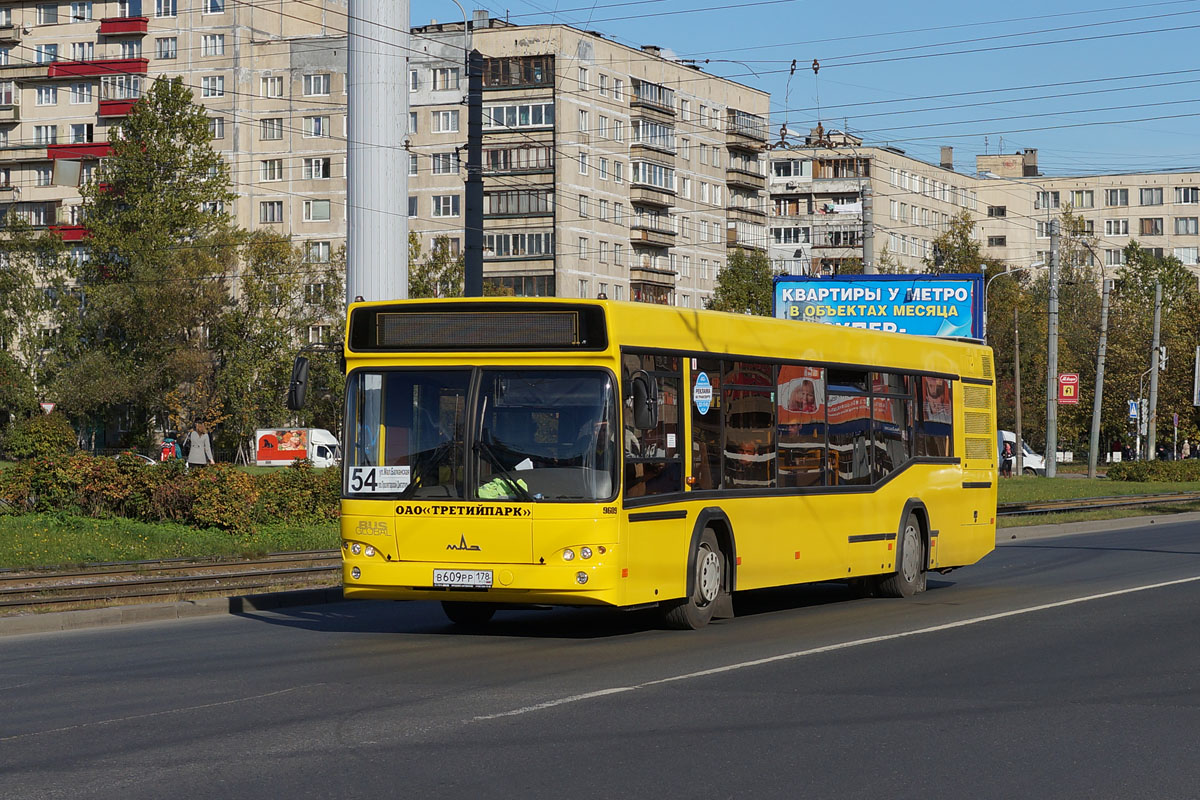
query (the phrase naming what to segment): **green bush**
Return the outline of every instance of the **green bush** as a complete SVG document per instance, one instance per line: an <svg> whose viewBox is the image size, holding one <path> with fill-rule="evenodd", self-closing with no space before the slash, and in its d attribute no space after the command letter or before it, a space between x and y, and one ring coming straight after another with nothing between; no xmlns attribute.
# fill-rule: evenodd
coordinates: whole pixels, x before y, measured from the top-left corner
<svg viewBox="0 0 1200 800"><path fill-rule="evenodd" d="M3 450L8 457L15 460L56 456L71 452L76 448L76 435L65 415L56 412L49 414L38 414L13 423L5 435L3 443Z"/></svg>
<svg viewBox="0 0 1200 800"><path fill-rule="evenodd" d="M338 519L340 483L338 470L316 470L304 463L261 475L251 475L232 466L220 464L187 471L179 460L150 466L133 459L94 457L86 454L26 459L0 473L0 497L5 513L42 512L65 512L97 518L114 517L150 522L175 521L200 528L217 528L237 534L251 532L259 525L305 525Z"/></svg>
<svg viewBox="0 0 1200 800"><path fill-rule="evenodd" d="M1186 459L1188 460L1166 461L1161 460L1120 462L1110 465L1107 470L1107 478L1112 480L1148 482L1187 482L1200 481L1200 459Z"/></svg>

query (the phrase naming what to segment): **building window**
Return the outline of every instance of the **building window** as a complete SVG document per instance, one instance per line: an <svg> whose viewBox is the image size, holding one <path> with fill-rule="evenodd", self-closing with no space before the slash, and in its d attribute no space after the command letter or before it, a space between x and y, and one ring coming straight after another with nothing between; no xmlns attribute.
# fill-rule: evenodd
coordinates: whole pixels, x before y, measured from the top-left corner
<svg viewBox="0 0 1200 800"><path fill-rule="evenodd" d="M1174 256L1183 264L1189 266L1197 265L1198 257L1200 254L1200 248L1194 247L1180 247L1174 249Z"/></svg>
<svg viewBox="0 0 1200 800"><path fill-rule="evenodd" d="M409 163L408 176L417 176L419 169L419 156L415 153L410 153L409 158Z"/></svg>
<svg viewBox="0 0 1200 800"><path fill-rule="evenodd" d="M263 140L281 140L283 137L283 122L282 118L265 118L260 121L260 138Z"/></svg>
<svg viewBox="0 0 1200 800"><path fill-rule="evenodd" d="M70 21L74 22L85 21L90 21L93 19L92 12L92 2L89 0L82 2L70 2L71 15Z"/></svg>
<svg viewBox="0 0 1200 800"><path fill-rule="evenodd" d="M331 75L328 73L318 73L316 74L308 74L303 76L303 92L304 96L328 96L331 92Z"/></svg>
<svg viewBox="0 0 1200 800"><path fill-rule="evenodd" d="M304 285L304 300L307 305L323 305L326 301L327 295L326 284L322 283L313 283Z"/></svg>
<svg viewBox="0 0 1200 800"><path fill-rule="evenodd" d="M203 76L201 80L202 97L209 98L222 97L224 94L224 76Z"/></svg>
<svg viewBox="0 0 1200 800"><path fill-rule="evenodd" d="M94 141L94 125L91 123L75 123L70 125L70 142L75 144L90 143Z"/></svg>
<svg viewBox="0 0 1200 800"><path fill-rule="evenodd" d="M34 125L34 143L38 145L57 144L57 125Z"/></svg>
<svg viewBox="0 0 1200 800"><path fill-rule="evenodd" d="M310 116L303 119L303 135L308 138L326 137L330 136L330 118L327 116Z"/></svg>
<svg viewBox="0 0 1200 800"><path fill-rule="evenodd" d="M1154 188L1144 188L1139 190L1139 203L1143 206L1163 205L1163 192L1162 188L1156 187Z"/></svg>
<svg viewBox="0 0 1200 800"><path fill-rule="evenodd" d="M1105 192L1105 202L1107 206L1129 206L1128 189L1107 189Z"/></svg>
<svg viewBox="0 0 1200 800"><path fill-rule="evenodd" d="M224 139L224 118L220 117L212 117L208 120L210 136L214 140L216 139Z"/></svg>
<svg viewBox="0 0 1200 800"><path fill-rule="evenodd" d="M202 4L203 13L208 14L222 13L225 9L225 0L203 0L203 6Z"/></svg>
<svg viewBox="0 0 1200 800"><path fill-rule="evenodd" d="M155 0L155 16L159 18L172 17L177 17L177 0Z"/></svg>
<svg viewBox="0 0 1200 800"><path fill-rule="evenodd" d="M279 98L283 97L283 76L265 76L260 79L260 95L267 98Z"/></svg>
<svg viewBox="0 0 1200 800"><path fill-rule="evenodd" d="M302 166L302 179L309 180L328 179L330 176L331 159L327 157L314 157L303 159Z"/></svg>
<svg viewBox="0 0 1200 800"><path fill-rule="evenodd" d="M458 89L460 84L460 70L456 67L443 67L433 69L433 90L437 91L452 90Z"/></svg>
<svg viewBox="0 0 1200 800"><path fill-rule="evenodd" d="M331 217L331 204L329 200L306 200L303 204L303 220L307 222L329 221Z"/></svg>
<svg viewBox="0 0 1200 800"><path fill-rule="evenodd" d="M419 90L420 83L418 70L409 70L409 92L415 92Z"/></svg>
<svg viewBox="0 0 1200 800"><path fill-rule="evenodd" d="M278 200L268 201L260 202L260 223L283 223L283 202Z"/></svg>
<svg viewBox="0 0 1200 800"><path fill-rule="evenodd" d="M35 185L40 186L48 186L52 184L53 172L52 167L37 167L35 170Z"/></svg>
<svg viewBox="0 0 1200 800"><path fill-rule="evenodd" d="M330 258L330 242L326 241L314 241L304 243L303 251L305 261L309 263L327 263Z"/></svg>
<svg viewBox="0 0 1200 800"><path fill-rule="evenodd" d="M75 42L71 44L71 59L77 61L87 61L95 59L95 42Z"/></svg>
<svg viewBox="0 0 1200 800"><path fill-rule="evenodd" d="M1104 226L1105 236L1129 236L1129 223L1128 219L1110 219L1105 221Z"/></svg>
<svg viewBox="0 0 1200 800"><path fill-rule="evenodd" d="M460 216L460 196L456 195L440 195L432 197L432 205L433 217L437 218L446 217L456 217Z"/></svg>
<svg viewBox="0 0 1200 800"><path fill-rule="evenodd" d="M1139 235L1163 235L1163 218L1140 218Z"/></svg>
<svg viewBox="0 0 1200 800"><path fill-rule="evenodd" d="M57 61L58 44L40 44L35 46L35 59L37 63L49 63Z"/></svg>
<svg viewBox="0 0 1200 800"><path fill-rule="evenodd" d="M36 92L36 104L40 106L57 105L57 88L53 87L39 87Z"/></svg>
<svg viewBox="0 0 1200 800"><path fill-rule="evenodd" d="M588 87L588 70L585 68L579 68L577 78L578 89L581 91L587 91Z"/></svg>
<svg viewBox="0 0 1200 800"><path fill-rule="evenodd" d="M1195 235L1200 232L1200 228L1198 228L1198 217L1175 217L1175 233L1183 235Z"/></svg>
<svg viewBox="0 0 1200 800"><path fill-rule="evenodd" d="M459 110L441 110L432 112L433 133L443 133L458 132L459 128Z"/></svg>
<svg viewBox="0 0 1200 800"><path fill-rule="evenodd" d="M989 236L987 240L988 247L1006 247L1006 236Z"/></svg>
<svg viewBox="0 0 1200 800"><path fill-rule="evenodd" d="M202 37L202 56L210 56L223 55L225 50L224 45L224 35L218 34L209 34Z"/></svg>
<svg viewBox="0 0 1200 800"><path fill-rule="evenodd" d="M418 206L418 197L414 195L408 195L408 217L413 218L417 217L419 213Z"/></svg>
<svg viewBox="0 0 1200 800"><path fill-rule="evenodd" d="M555 116L553 103L533 103L490 106L485 107L483 125L485 129L494 128L512 129L536 127L554 126Z"/></svg>
<svg viewBox="0 0 1200 800"><path fill-rule="evenodd" d="M598 76L598 91L600 96L605 97L609 97L609 79L607 75L602 74Z"/></svg>
<svg viewBox="0 0 1200 800"><path fill-rule="evenodd" d="M459 160L457 152L449 152L447 153L438 153L432 155L432 173L437 175L456 174L459 172Z"/></svg>
<svg viewBox="0 0 1200 800"><path fill-rule="evenodd" d="M278 181L283 179L283 159L269 159L260 162L260 180L264 182Z"/></svg>
<svg viewBox="0 0 1200 800"><path fill-rule="evenodd" d="M38 25L49 25L58 23L58 8L57 4L46 4L44 5L38 5L36 9L36 20Z"/></svg>
<svg viewBox="0 0 1200 800"><path fill-rule="evenodd" d="M578 242L578 254L580 260L588 260L589 256L589 240L585 237L579 237Z"/></svg>
<svg viewBox="0 0 1200 800"><path fill-rule="evenodd" d="M1071 192L1071 205L1075 208L1090 208L1094 207L1094 192L1090 190L1077 190Z"/></svg>
<svg viewBox="0 0 1200 800"><path fill-rule="evenodd" d="M1178 204L1200 204L1200 188L1196 187L1177 187L1175 190L1175 202Z"/></svg>
<svg viewBox="0 0 1200 800"><path fill-rule="evenodd" d="M1060 201L1060 193L1056 191L1040 191L1036 193L1035 202L1035 209L1054 208L1058 208Z"/></svg>
<svg viewBox="0 0 1200 800"><path fill-rule="evenodd" d="M1108 249L1105 251L1106 255L1106 264L1109 266L1116 266L1123 265L1125 262L1124 251L1120 249Z"/></svg>
<svg viewBox="0 0 1200 800"><path fill-rule="evenodd" d="M312 325L308 327L308 340L309 344L322 344L328 342L331 334L331 326L327 325Z"/></svg>
<svg viewBox="0 0 1200 800"><path fill-rule="evenodd" d="M93 85L86 83L80 83L78 84L73 84L71 88L71 95L70 104L88 104L92 102L93 96Z"/></svg>
<svg viewBox="0 0 1200 800"><path fill-rule="evenodd" d="M155 42L156 50L156 57L159 59L176 59L177 55L177 37L164 37L162 38L156 38Z"/></svg>
<svg viewBox="0 0 1200 800"><path fill-rule="evenodd" d="M608 263L609 257L609 243L605 241L600 241L599 246L599 254L598 259L600 263Z"/></svg>

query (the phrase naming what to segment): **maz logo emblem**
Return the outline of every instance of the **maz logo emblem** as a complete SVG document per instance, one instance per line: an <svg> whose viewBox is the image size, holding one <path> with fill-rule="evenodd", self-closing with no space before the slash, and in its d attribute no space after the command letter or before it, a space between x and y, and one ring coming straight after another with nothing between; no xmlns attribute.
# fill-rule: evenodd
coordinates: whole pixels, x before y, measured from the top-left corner
<svg viewBox="0 0 1200 800"><path fill-rule="evenodd" d="M447 550L463 551L480 551L481 549L479 545L468 545L465 539L465 534L461 536L459 544L448 544L446 547Z"/></svg>

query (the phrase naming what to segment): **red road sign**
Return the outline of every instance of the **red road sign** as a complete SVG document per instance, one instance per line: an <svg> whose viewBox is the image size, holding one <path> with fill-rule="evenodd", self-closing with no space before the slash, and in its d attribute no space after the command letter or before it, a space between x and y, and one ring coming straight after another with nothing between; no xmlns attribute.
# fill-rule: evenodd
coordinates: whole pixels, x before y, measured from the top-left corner
<svg viewBox="0 0 1200 800"><path fill-rule="evenodd" d="M1078 374L1072 373L1064 373L1058 375L1058 396L1057 400L1059 404L1078 404L1079 400L1079 378Z"/></svg>

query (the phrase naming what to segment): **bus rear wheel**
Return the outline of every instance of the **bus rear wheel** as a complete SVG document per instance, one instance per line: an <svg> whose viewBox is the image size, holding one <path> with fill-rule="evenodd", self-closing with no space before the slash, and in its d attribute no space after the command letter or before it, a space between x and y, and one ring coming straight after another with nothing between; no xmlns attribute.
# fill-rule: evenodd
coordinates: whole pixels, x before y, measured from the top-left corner
<svg viewBox="0 0 1200 800"><path fill-rule="evenodd" d="M700 629L711 621L725 581L724 568L724 557L718 545L715 533L706 527L696 547L692 591L689 597L667 609L664 615L664 621L670 627L678 629Z"/></svg>
<svg viewBox="0 0 1200 800"><path fill-rule="evenodd" d="M497 609L493 604L455 601L442 601L442 609L451 622L462 627L482 627L490 621Z"/></svg>
<svg viewBox="0 0 1200 800"><path fill-rule="evenodd" d="M897 543L896 564L896 572L879 580L877 590L878 594L885 597L907 598L925 589L926 583L926 565L925 550L920 521L915 513L909 511Z"/></svg>

